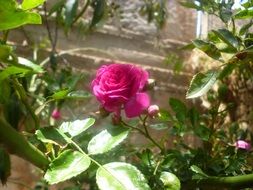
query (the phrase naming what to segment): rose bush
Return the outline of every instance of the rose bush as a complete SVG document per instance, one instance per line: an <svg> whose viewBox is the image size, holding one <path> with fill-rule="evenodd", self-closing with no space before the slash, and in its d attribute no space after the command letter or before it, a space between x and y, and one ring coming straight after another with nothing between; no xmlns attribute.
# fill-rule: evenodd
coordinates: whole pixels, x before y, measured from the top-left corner
<svg viewBox="0 0 253 190"><path fill-rule="evenodd" d="M115 113L116 116L120 116L121 112L121 109L124 109L126 116L130 118L138 116L146 110L151 102L147 93L143 91L144 87L147 83L149 75L148 72L134 65L130 64L108 63L97 70L96 76L91 85L93 93L107 111Z"/></svg>

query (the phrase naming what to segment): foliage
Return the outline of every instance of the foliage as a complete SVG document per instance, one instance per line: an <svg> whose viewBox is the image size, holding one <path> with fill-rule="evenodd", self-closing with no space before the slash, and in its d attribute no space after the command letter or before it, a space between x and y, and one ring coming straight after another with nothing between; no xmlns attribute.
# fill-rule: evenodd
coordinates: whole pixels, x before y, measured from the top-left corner
<svg viewBox="0 0 253 190"><path fill-rule="evenodd" d="M209 103L209 107L201 109L197 106L188 107L183 101L171 97L168 101L170 106L159 110L159 114L150 116L147 111L137 118L129 119L122 117L117 118L101 108L100 115L112 117L112 122L104 118L102 124L103 130L95 131L96 119L89 117L61 119L57 120L51 116L54 109L61 111L68 107L69 102L86 101L90 98L89 92L77 89L78 83L84 79L84 75L72 72L71 65L63 66L59 64L64 53L57 51L58 30L62 28L66 35L71 35L72 27L78 25L85 30L86 35L102 26L106 19L113 15L118 8L113 1L99 0L88 0L84 2L76 0L64 0L56 1L50 8L45 0L24 0L21 4L13 0L0 0L0 29L2 36L0 43L0 141L3 146L0 147L0 176L3 184L7 181L10 173L10 164L9 153L13 153L31 162L44 172L44 181L40 187L47 189L48 185L70 180L76 185L68 189L81 189L80 183L88 183L92 189L150 189L154 190L205 189L219 185L216 189L252 187L252 152L235 146L238 139L252 144L253 133L248 126L252 123L252 109L242 114L237 112L242 104L248 105L242 100L245 94L250 94L252 81L252 10L253 4L251 0L243 3L239 9L233 10L233 1L197 0L180 1L182 5L217 16L225 24L224 28L211 30L208 34L207 39L195 39L186 47L199 49L219 65L210 70L198 73L193 77L187 93L186 98L191 99L205 96L203 100ZM48 32L49 48L46 59L40 60L37 55L32 59L17 55L15 48L8 40L8 35L10 31L28 24L41 24L42 19ZM153 22L160 28L164 27L166 16L166 1L145 1L139 13L145 15L149 22ZM141 147L136 146L130 139L135 131L144 137L149 142ZM181 65L178 57L168 56L164 63L175 62L175 70L180 70ZM28 41L29 46L35 52L39 49L47 50L44 45ZM163 131L164 136L159 139L152 138L151 130ZM197 146L188 143L187 136L198 141ZM166 146L166 142L171 138L175 139L171 147ZM92 10L91 17L86 17L87 10ZM244 25L240 25L236 21L244 19ZM216 89L212 88L214 84L218 85ZM43 13L43 20L41 16L38 10Z"/></svg>

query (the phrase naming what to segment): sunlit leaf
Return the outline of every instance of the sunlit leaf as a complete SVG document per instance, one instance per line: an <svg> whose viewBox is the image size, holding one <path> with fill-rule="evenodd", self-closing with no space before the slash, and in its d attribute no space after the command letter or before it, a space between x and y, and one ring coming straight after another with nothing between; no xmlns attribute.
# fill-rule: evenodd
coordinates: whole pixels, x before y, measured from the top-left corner
<svg viewBox="0 0 253 190"><path fill-rule="evenodd" d="M31 68L34 72L39 73L43 73L44 71L41 66L38 65L27 59L22 57L18 57L18 63L27 67Z"/></svg>
<svg viewBox="0 0 253 190"><path fill-rule="evenodd" d="M20 67L14 66L10 66L4 69L4 70L0 72L0 82L5 79L11 76L18 75L16 76L22 77L26 75L27 73L31 72L31 69L27 68Z"/></svg>
<svg viewBox="0 0 253 190"><path fill-rule="evenodd" d="M205 73L199 73L194 76L192 80L189 88L187 92L186 97L187 99L199 97L203 95L213 86L216 81L217 78L219 74L217 71L213 71L211 70Z"/></svg>
<svg viewBox="0 0 253 190"><path fill-rule="evenodd" d="M166 190L180 190L181 186L180 181L177 177L177 176L172 173L168 172L162 172L160 176L160 180L163 182L165 189Z"/></svg>
<svg viewBox="0 0 253 190"><path fill-rule="evenodd" d="M100 167L97 171L96 177L96 181L100 190L151 190L147 183L146 179L145 178L141 172L135 167L129 164L120 162L114 162L102 166L105 168Z"/></svg>
<svg viewBox="0 0 253 190"><path fill-rule="evenodd" d="M92 138L88 145L88 153L91 154L101 154L109 151L121 143L127 136L129 132L129 130L124 129L120 129L115 127L115 129L109 130L107 129L102 131L98 134Z"/></svg>
<svg viewBox="0 0 253 190"><path fill-rule="evenodd" d="M83 132L93 125L95 123L95 119L91 118L86 118L88 119L80 120L76 120L72 122L63 122L60 127L59 129L63 132L66 133L70 134L72 137L76 136Z"/></svg>
<svg viewBox="0 0 253 190"><path fill-rule="evenodd" d="M44 178L49 184L53 184L61 182L76 176L80 174L86 170L89 166L91 162L89 157L85 155L78 151L75 151L67 150L62 153L51 163L50 163L49 167L46 172Z"/></svg>
<svg viewBox="0 0 253 190"><path fill-rule="evenodd" d="M5 60L7 59L12 51L12 47L7 45L1 45L0 43L0 60L4 61Z"/></svg>
<svg viewBox="0 0 253 190"><path fill-rule="evenodd" d="M24 10L28 10L36 7L44 3L46 1L44 0L23 0L22 4L21 5L22 9Z"/></svg>
<svg viewBox="0 0 253 190"><path fill-rule="evenodd" d="M0 21L0 31L2 30L6 30L16 28L23 25L28 24L41 24L41 19L40 15L34 12L30 12L19 9L17 4L16 1L12 0L0 0L0 14L1 12Z"/></svg>
<svg viewBox="0 0 253 190"><path fill-rule="evenodd" d="M251 9L244 9L240 11L235 14L234 17L236 19L251 19L253 16L253 10Z"/></svg>

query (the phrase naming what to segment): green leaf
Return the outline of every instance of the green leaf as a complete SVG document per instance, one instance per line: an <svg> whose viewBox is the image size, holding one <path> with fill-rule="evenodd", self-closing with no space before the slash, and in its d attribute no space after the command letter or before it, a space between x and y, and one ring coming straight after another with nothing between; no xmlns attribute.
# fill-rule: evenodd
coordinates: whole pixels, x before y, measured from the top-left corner
<svg viewBox="0 0 253 190"><path fill-rule="evenodd" d="M76 176L80 174L86 170L90 165L91 162L89 157L85 155L78 151L75 151L67 150L62 153L51 163L50 164L48 169L45 174L44 178L49 184L53 184L61 182Z"/></svg>
<svg viewBox="0 0 253 190"><path fill-rule="evenodd" d="M91 94L89 92L81 90L77 90L79 91L72 91L67 94L66 99L86 99L91 97Z"/></svg>
<svg viewBox="0 0 253 190"><path fill-rule="evenodd" d="M7 45L1 45L0 43L0 60L4 61L5 59L6 61L12 51L12 47Z"/></svg>
<svg viewBox="0 0 253 190"><path fill-rule="evenodd" d="M67 145L68 143L64 136L61 133L58 129L51 127L44 127L46 128L42 128L36 131L35 134L37 138L38 139L44 143L49 143L57 145L63 147Z"/></svg>
<svg viewBox="0 0 253 190"><path fill-rule="evenodd" d="M183 6L189 8L198 10L202 10L203 9L194 2L196 1L180 1L179 3Z"/></svg>
<svg viewBox="0 0 253 190"><path fill-rule="evenodd" d="M180 121L183 122L185 119L187 115L187 108L183 102L178 99L174 98L170 98L169 101L169 103L172 109L176 114L176 118Z"/></svg>
<svg viewBox="0 0 253 190"><path fill-rule="evenodd" d="M197 48L204 52L205 53L210 57L216 60L219 60L221 56L221 53L220 53L218 48L213 44L212 43L197 39L193 41L193 45Z"/></svg>
<svg viewBox="0 0 253 190"><path fill-rule="evenodd" d="M66 98L67 94L68 96L69 90L70 89L63 89L65 90L61 90L54 93L51 97L52 98L55 100L58 100Z"/></svg>
<svg viewBox="0 0 253 190"><path fill-rule="evenodd" d="M187 92L186 97L188 99L199 97L203 95L213 86L216 81L217 78L219 74L217 71L213 71L211 70L205 73L199 73L194 76L190 84L190 86Z"/></svg>
<svg viewBox="0 0 253 190"><path fill-rule="evenodd" d="M44 3L46 1L44 0L23 0L22 4L21 5L21 6L23 10L27 10L32 9Z"/></svg>
<svg viewBox="0 0 253 190"><path fill-rule="evenodd" d="M168 172L162 172L160 176L160 179L163 183L165 187L165 190L180 190L181 186L180 181L177 177L177 176L172 173Z"/></svg>
<svg viewBox="0 0 253 190"><path fill-rule="evenodd" d="M243 35L248 32L249 28L253 25L253 23L251 20L250 22L242 26L239 32L239 35Z"/></svg>
<svg viewBox="0 0 253 190"><path fill-rule="evenodd" d="M197 126L194 130L195 134L200 137L203 141L208 141L210 137L211 133L211 130L207 127L203 125L201 125Z"/></svg>
<svg viewBox="0 0 253 190"><path fill-rule="evenodd" d="M0 148L0 178L3 185L6 184L7 180L7 179L10 175L11 166L10 157L6 150L1 147Z"/></svg>
<svg viewBox="0 0 253 190"><path fill-rule="evenodd" d="M59 130L63 132L63 133L67 133L72 137L76 136L83 132L93 125L95 123L95 119L91 118L86 118L88 119L80 120L76 120L72 122L63 122L60 127Z"/></svg>
<svg viewBox="0 0 253 190"><path fill-rule="evenodd" d="M44 71L41 66L38 65L25 58L19 57L18 58L18 63L32 69L34 72L39 73L43 73Z"/></svg>
<svg viewBox="0 0 253 190"><path fill-rule="evenodd" d="M109 130L109 129L104 130L92 138L88 145L88 153L91 154L101 154L109 151L121 143L127 136L129 132L130 131L123 128L117 127L115 125L114 129Z"/></svg>
<svg viewBox="0 0 253 190"><path fill-rule="evenodd" d="M94 0L92 4L92 6L94 10L93 16L92 19L90 26L90 28L94 27L104 18L107 8L107 4L106 0Z"/></svg>
<svg viewBox="0 0 253 190"><path fill-rule="evenodd" d="M32 12L25 11L21 9L19 9L17 4L16 1L12 0L0 0L0 5L1 3L0 10L0 14L1 12L0 19L0 31L2 30L6 30L16 28L23 25L28 24L41 24L41 18L39 14Z"/></svg>
<svg viewBox="0 0 253 190"><path fill-rule="evenodd" d="M251 19L253 16L253 10L251 9L245 9L243 10L242 10L236 13L234 16L235 19Z"/></svg>
<svg viewBox="0 0 253 190"><path fill-rule="evenodd" d="M113 162L102 166L105 168L100 167L97 171L96 176L96 181L100 190L147 190L151 190L147 183L147 182L143 174L135 167L129 164L120 162Z"/></svg>
<svg viewBox="0 0 253 190"><path fill-rule="evenodd" d="M66 0L65 9L65 26L67 30L72 24L75 18L77 12L78 4L78 0Z"/></svg>
<svg viewBox="0 0 253 190"><path fill-rule="evenodd" d="M20 77L22 77L26 75L27 73L31 72L31 69L27 68L25 68L14 66L10 66L4 69L4 70L0 72L0 82L7 78L11 77L9 76L18 75Z"/></svg>
<svg viewBox="0 0 253 190"><path fill-rule="evenodd" d="M153 124L149 125L149 127L154 129L157 130L163 130L168 129L168 125L164 123L156 123L158 124Z"/></svg>
<svg viewBox="0 0 253 190"><path fill-rule="evenodd" d="M197 166L196 165L192 165L190 168L194 173L199 174L204 177L210 177L201 170L203 169L201 169Z"/></svg>
<svg viewBox="0 0 253 190"><path fill-rule="evenodd" d="M228 45L236 52L238 47L239 47L239 42L237 38L233 35L233 33L226 29L220 29L216 30L213 30L213 33L218 37L224 42Z"/></svg>

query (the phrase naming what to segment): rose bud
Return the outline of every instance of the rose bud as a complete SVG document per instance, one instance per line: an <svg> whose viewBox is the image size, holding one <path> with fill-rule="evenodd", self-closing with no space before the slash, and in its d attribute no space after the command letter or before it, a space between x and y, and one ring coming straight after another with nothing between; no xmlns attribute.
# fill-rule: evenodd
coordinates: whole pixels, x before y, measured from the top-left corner
<svg viewBox="0 0 253 190"><path fill-rule="evenodd" d="M238 140L237 142L236 140L235 146L240 149L249 150L251 149L251 144L243 140Z"/></svg>
<svg viewBox="0 0 253 190"><path fill-rule="evenodd" d="M156 105L153 105L149 106L148 110L148 114L150 117L154 117L158 115L159 111L159 107Z"/></svg>
<svg viewBox="0 0 253 190"><path fill-rule="evenodd" d="M92 91L103 108L107 111L115 114L119 119L122 108L124 110L127 117L130 118L137 117L141 114L148 108L150 104L150 100L148 94L144 91L144 87L148 80L149 75L148 72L137 66L129 64L110 63L99 68L94 79L91 84Z"/></svg>
<svg viewBox="0 0 253 190"><path fill-rule="evenodd" d="M54 109L51 115L51 117L55 119L56 120L57 120L61 118L61 114L59 110L57 109L58 108Z"/></svg>

